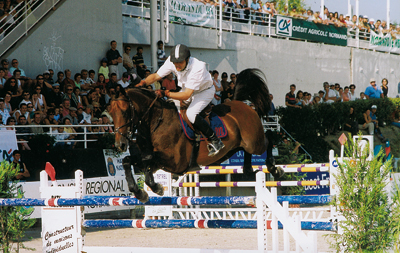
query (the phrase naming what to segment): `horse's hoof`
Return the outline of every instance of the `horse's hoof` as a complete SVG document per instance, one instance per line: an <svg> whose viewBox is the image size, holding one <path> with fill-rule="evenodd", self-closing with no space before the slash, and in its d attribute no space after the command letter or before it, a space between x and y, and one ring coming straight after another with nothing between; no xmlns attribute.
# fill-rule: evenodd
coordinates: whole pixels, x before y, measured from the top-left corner
<svg viewBox="0 0 400 253"><path fill-rule="evenodd" d="M143 191L145 190L140 190L136 195L135 193L135 197L140 201L143 203L145 203L149 201L149 197L147 193L148 192Z"/></svg>
<svg viewBox="0 0 400 253"><path fill-rule="evenodd" d="M280 179L285 173L283 169L279 167L274 166L275 170L274 174L273 172L272 174L275 180Z"/></svg>
<svg viewBox="0 0 400 253"><path fill-rule="evenodd" d="M163 196L164 194L164 189L162 185L158 183L157 183L154 191L153 192L160 196Z"/></svg>

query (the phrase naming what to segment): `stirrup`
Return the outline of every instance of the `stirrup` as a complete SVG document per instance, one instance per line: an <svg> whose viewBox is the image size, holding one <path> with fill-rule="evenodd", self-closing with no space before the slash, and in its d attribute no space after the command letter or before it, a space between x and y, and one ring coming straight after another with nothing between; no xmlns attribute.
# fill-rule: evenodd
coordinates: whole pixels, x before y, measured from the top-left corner
<svg viewBox="0 0 400 253"><path fill-rule="evenodd" d="M224 148L225 146L219 138L217 141L214 141L207 144L207 148L209 152L208 156L212 157L218 154L220 150Z"/></svg>

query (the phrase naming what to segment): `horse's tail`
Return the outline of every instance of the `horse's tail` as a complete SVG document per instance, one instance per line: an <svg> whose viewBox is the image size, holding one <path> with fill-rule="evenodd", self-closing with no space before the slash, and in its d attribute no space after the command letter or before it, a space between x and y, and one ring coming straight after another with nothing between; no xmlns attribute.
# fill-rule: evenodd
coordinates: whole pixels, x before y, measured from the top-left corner
<svg viewBox="0 0 400 253"><path fill-rule="evenodd" d="M242 101L247 100L251 101L254 105L257 112L260 117L264 117L267 116L270 109L271 104L269 92L266 81L266 78L262 71L258 69L246 69L241 72L238 75L235 87L234 100Z"/></svg>

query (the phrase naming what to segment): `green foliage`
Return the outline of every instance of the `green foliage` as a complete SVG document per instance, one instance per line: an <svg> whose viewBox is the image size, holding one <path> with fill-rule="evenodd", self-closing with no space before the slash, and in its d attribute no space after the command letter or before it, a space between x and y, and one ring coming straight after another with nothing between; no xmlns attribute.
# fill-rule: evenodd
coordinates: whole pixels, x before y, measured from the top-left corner
<svg viewBox="0 0 400 253"><path fill-rule="evenodd" d="M296 8L297 11L304 9L305 9L305 1L303 0L288 0L288 7L289 11L293 9L294 8ZM286 4L286 0L277 0L278 12L280 13L284 12L284 7Z"/></svg>
<svg viewBox="0 0 400 253"><path fill-rule="evenodd" d="M32 226L36 221L32 219L28 219L28 217L32 212L32 208L19 207L13 206L0 206L0 249L5 253L12 252L12 247L14 242L19 243L19 240L24 236L26 229ZM16 187L16 183L12 180L18 173L18 168L12 168L12 165L7 162L8 161L3 161L0 165L0 183L1 187L0 192L0 198L23 198L23 193L19 191Z"/></svg>
<svg viewBox="0 0 400 253"><path fill-rule="evenodd" d="M385 156L383 150L375 157L371 161L367 160L369 147L367 147L361 150L359 142L355 142L348 142L345 147L345 156L350 158L346 159L342 162L338 161L338 174L334 177L337 180L338 192L331 204L335 206L338 212L344 219L339 221L340 228L343 229L343 234L335 234L331 235L334 240L333 246L337 251L350 252L380 252L389 250L398 239L400 222L400 197L398 189L395 191L393 201L390 201L389 194L385 189L389 181L392 161L391 160L385 161ZM354 154L358 154L356 159Z"/></svg>
<svg viewBox="0 0 400 253"><path fill-rule="evenodd" d="M114 149L115 147L115 134L113 133L105 133L104 135L100 135L98 139L99 146L103 149Z"/></svg>
<svg viewBox="0 0 400 253"><path fill-rule="evenodd" d="M291 142L285 143L282 141L278 146L279 155L275 157L275 163L279 165L280 164L300 164L310 162L305 158L305 154L298 153L294 150L296 150L296 146L301 144ZM305 193L304 187L300 186L284 187L280 187L283 195L301 195ZM281 181L301 181L306 177L306 173L286 173L281 179Z"/></svg>
<svg viewBox="0 0 400 253"><path fill-rule="evenodd" d="M388 126L391 122L391 115L396 110L396 106L400 104L400 99L371 99L369 100L360 100L342 103L325 104L325 103L314 106L308 106L301 109L288 107L279 107L277 113L280 117L280 124L297 140L302 143L305 148L312 156L314 162L324 162L328 161L329 145L319 136L323 136L340 129L344 124L352 106L355 111L357 119L362 119L362 113L373 105L378 105L377 118L382 125L384 121Z"/></svg>
<svg viewBox="0 0 400 253"><path fill-rule="evenodd" d="M30 147L32 151L39 153L48 153L53 147L55 143L55 137L47 134L36 134L30 139L28 144Z"/></svg>

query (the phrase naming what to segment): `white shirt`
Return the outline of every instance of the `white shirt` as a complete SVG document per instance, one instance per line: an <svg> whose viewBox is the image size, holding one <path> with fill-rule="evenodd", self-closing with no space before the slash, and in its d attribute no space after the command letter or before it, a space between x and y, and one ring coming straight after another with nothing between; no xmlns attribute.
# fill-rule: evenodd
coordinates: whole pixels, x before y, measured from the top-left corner
<svg viewBox="0 0 400 253"><path fill-rule="evenodd" d="M187 88L194 90L194 92L198 91L197 92L205 90L209 88L213 85L213 80L212 82L211 76L207 70L205 62L199 61L198 59L191 57L190 58L185 70L181 71L177 71L174 65L170 60L170 57L168 57L164 64L160 68L156 73L161 77L166 77L169 73L173 72L177 76L178 80L178 85L184 89Z"/></svg>
<svg viewBox="0 0 400 253"><path fill-rule="evenodd" d="M124 89L128 87L129 86L129 82L128 81L124 82L123 81L122 79L117 82L117 83L121 85Z"/></svg>

